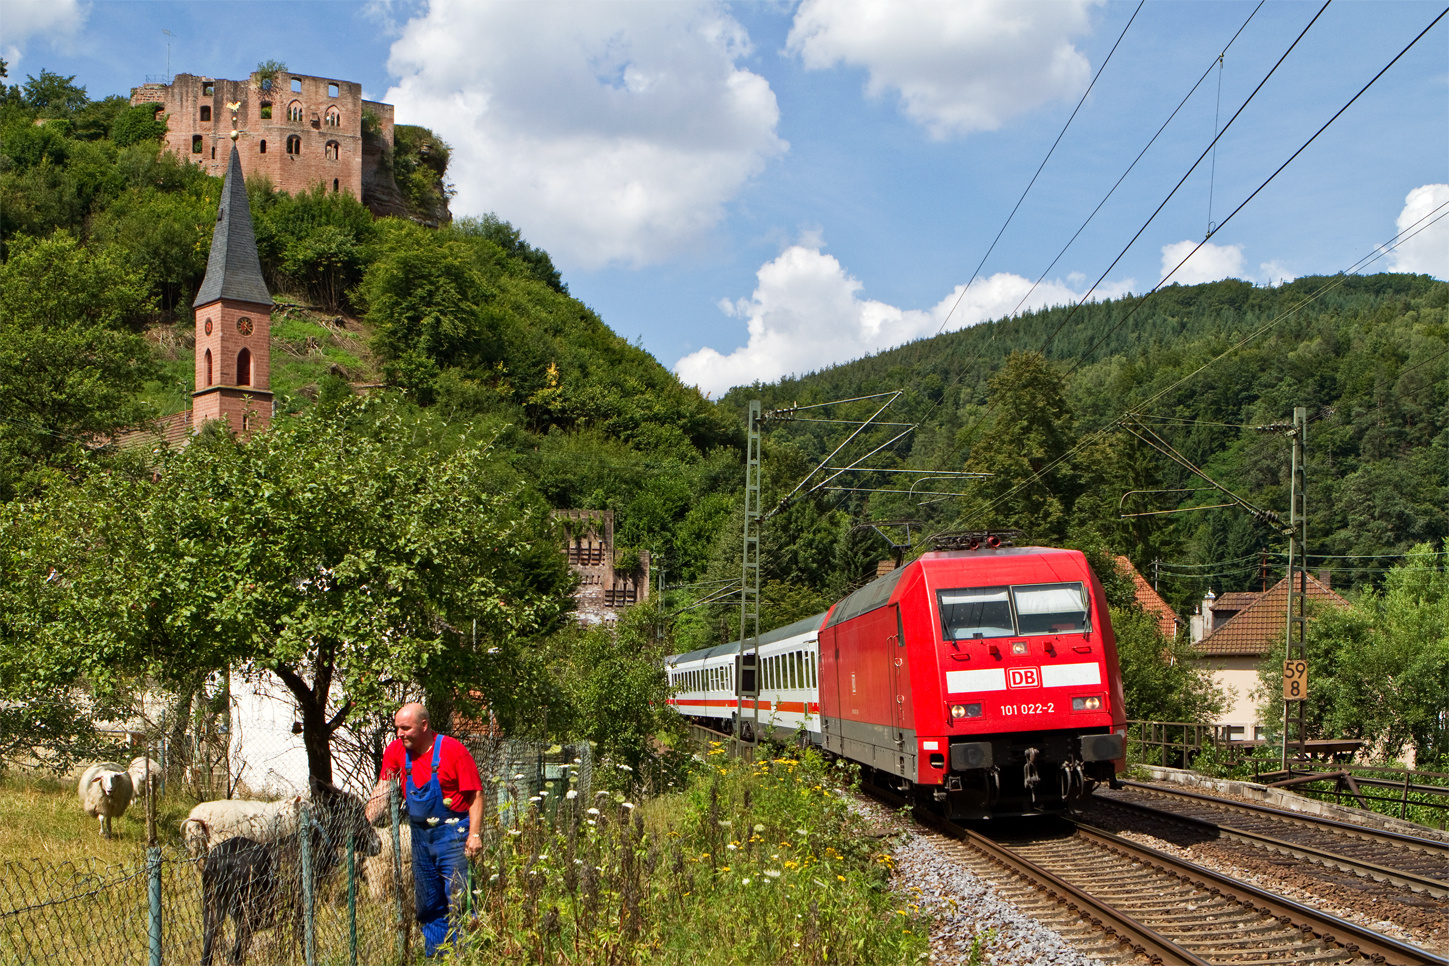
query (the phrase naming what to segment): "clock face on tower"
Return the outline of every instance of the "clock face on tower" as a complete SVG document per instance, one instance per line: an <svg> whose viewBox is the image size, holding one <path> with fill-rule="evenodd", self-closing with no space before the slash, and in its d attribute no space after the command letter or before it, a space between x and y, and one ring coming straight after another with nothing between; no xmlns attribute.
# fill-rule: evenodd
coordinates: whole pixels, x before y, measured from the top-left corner
<svg viewBox="0 0 1449 966"><path fill-rule="evenodd" d="M213 331L213 321L209 318L205 320L204 327L205 334L209 336Z"/></svg>
<svg viewBox="0 0 1449 966"><path fill-rule="evenodd" d="M244 336L249 336L253 331L253 324L251 319L246 317L242 317L237 320L236 326L239 333Z"/></svg>

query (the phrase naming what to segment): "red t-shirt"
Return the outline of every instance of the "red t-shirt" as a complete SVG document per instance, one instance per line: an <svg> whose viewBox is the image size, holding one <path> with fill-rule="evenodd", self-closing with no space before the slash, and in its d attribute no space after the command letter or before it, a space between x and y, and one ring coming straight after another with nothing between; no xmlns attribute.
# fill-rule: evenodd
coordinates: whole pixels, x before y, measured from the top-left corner
<svg viewBox="0 0 1449 966"><path fill-rule="evenodd" d="M452 811L467 812L475 793L481 791L482 786L475 761L464 745L456 739L443 735L439 749L438 780L444 797L451 800L448 806ZM406 750L401 741L394 739L385 750L380 771L380 780L399 775L403 772L407 758ZM412 782L403 782L403 794L405 800L409 784L419 788L427 784L431 774L432 751L431 747L414 758L412 765Z"/></svg>

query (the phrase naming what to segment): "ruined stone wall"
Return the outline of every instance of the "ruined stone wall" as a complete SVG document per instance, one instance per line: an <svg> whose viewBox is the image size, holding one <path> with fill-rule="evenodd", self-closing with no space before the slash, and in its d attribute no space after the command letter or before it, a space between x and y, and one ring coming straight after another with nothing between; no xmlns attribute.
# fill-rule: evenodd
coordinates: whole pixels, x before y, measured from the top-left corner
<svg viewBox="0 0 1449 966"><path fill-rule="evenodd" d="M179 158L198 164L213 176L223 176L229 155L232 112L228 105L236 102L237 145L245 176L266 175L276 188L295 194L322 184L327 191L348 191L361 200L363 196L362 114L365 106L378 116L380 131L391 145L394 121L392 105L362 101L360 83L279 71L267 85L255 75L244 82L179 73L168 86L149 84L132 91L131 103L161 103L167 116L166 148Z"/></svg>

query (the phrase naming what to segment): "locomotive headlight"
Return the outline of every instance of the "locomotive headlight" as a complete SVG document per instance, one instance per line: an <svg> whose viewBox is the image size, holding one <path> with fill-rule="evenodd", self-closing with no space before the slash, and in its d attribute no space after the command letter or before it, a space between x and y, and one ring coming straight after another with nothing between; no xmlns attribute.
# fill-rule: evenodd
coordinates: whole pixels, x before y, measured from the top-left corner
<svg viewBox="0 0 1449 966"><path fill-rule="evenodd" d="M1086 697L1076 697L1072 699L1072 711L1093 711L1100 710L1102 706L1102 698L1099 696L1090 696Z"/></svg>
<svg viewBox="0 0 1449 966"><path fill-rule="evenodd" d="M1012 643L1012 653L1015 655L1024 655L1029 653L1029 647L1027 643L1023 641L1018 641Z"/></svg>
<svg viewBox="0 0 1449 966"><path fill-rule="evenodd" d="M978 703L971 704L956 704L951 706L950 710L952 718L957 719L968 717L982 717L982 705Z"/></svg>

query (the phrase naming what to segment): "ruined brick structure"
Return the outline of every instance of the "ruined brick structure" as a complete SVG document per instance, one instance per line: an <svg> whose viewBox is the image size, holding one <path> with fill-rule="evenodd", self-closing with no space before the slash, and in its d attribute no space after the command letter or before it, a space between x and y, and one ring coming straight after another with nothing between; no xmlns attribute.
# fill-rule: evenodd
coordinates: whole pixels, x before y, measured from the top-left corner
<svg viewBox="0 0 1449 966"><path fill-rule="evenodd" d="M182 159L190 159L214 176L222 176L227 169L233 114L230 104L236 104L237 147L244 176L266 175L277 189L296 194L321 183L328 192L348 191L364 202L364 188L384 156L381 150L364 151L363 112L376 117L377 140L390 149L394 141L394 110L391 104L363 100L359 83L280 71L268 79L254 74L244 82L186 74L175 75L171 84L147 84L132 90L131 104L160 103L167 119L166 149Z"/></svg>
<svg viewBox="0 0 1449 966"><path fill-rule="evenodd" d="M615 567L616 560L612 511L586 510L554 510L554 518L562 522L566 535L565 553L570 567L580 578L580 585L574 594L579 620L590 623L614 620L618 610L648 599L650 564L648 551L641 551L638 568L632 572L617 571Z"/></svg>

